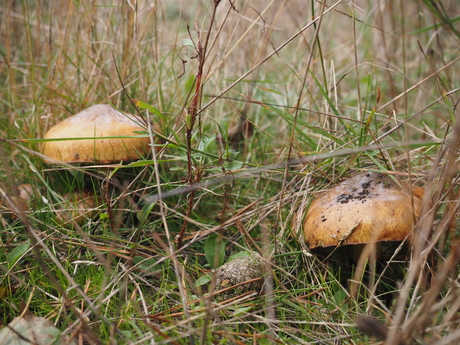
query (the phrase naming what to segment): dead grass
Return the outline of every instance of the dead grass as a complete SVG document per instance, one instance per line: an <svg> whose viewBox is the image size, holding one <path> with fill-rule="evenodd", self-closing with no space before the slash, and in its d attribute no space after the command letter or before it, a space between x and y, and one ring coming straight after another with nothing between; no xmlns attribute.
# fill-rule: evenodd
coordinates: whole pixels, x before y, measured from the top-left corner
<svg viewBox="0 0 460 345"><path fill-rule="evenodd" d="M1 6L0 75L5 82L0 86L1 193L0 306L4 325L19 314L20 299L27 300L30 311L45 317L67 333L89 343L261 343L375 343L374 335L386 344L452 344L459 340L459 191L458 184L460 132L459 121L459 6L456 1L400 1L316 3L298 0L284 1L70 1L4 1ZM380 171L425 188L423 213L414 228L414 242L404 275L394 284L391 298L381 295L376 288L382 277L369 271L357 280L361 296L352 296L333 270L311 254L301 239L302 219L314 194L354 172L364 170ZM136 168L117 167L131 182L112 180L109 184L97 167L70 167L72 175L59 184L39 155L40 139L53 124L91 105L107 102L126 112L139 113L160 125L163 143L152 148L152 159L141 160ZM271 277L263 296L246 295L217 304L194 285L197 279L210 274L205 255L208 235L217 234L225 244L225 258L246 249L262 254ZM57 222L54 210L63 205L62 194L92 177L90 184L103 201L97 208L98 216L81 224ZM228 129L244 120L251 124L252 132L243 143L227 142ZM28 212L17 208L17 186L27 183L35 188ZM365 314L363 332L359 333L354 319Z"/></svg>

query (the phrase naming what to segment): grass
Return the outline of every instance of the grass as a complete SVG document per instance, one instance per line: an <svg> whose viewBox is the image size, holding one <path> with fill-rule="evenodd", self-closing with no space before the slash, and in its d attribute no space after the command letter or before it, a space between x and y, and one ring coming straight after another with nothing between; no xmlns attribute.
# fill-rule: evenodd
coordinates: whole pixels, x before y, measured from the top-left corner
<svg viewBox="0 0 460 345"><path fill-rule="evenodd" d="M370 344L379 341L375 329L383 328L385 344L451 344L459 340L458 154L460 142L459 111L459 29L460 7L456 1L365 2L243 1L60 1L4 1L1 6L0 74L1 144L0 322L4 326L20 315L22 301L33 314L45 318L82 343L177 344L266 344L277 343ZM353 278L359 282L356 296L346 282L355 266L328 264L310 252L300 237L302 220L315 193L358 171L381 171L400 180L426 187L422 216L416 225L410 263L403 264L403 274L389 277L369 271ZM94 104L107 102L128 113L139 113L159 125L162 144L155 145L151 155L133 165L117 166L115 178L97 167L46 166L40 153L41 138L53 124ZM262 253L270 273L265 294L215 303L202 293L214 287L194 283L209 276L217 239L225 244L223 261L244 250ZM84 185L96 194L99 201L79 224L65 193L82 194ZM254 132L238 144L233 127L247 118ZM34 188L26 209L18 206L18 186L28 184ZM63 222L57 215L57 210L69 214ZM355 319L362 314L373 318Z"/></svg>

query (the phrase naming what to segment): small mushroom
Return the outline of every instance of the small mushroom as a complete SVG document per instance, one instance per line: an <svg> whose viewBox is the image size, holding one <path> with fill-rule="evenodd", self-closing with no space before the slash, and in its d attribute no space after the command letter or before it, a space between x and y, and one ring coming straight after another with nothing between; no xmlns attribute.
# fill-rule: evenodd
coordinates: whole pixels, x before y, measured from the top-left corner
<svg viewBox="0 0 460 345"><path fill-rule="evenodd" d="M92 191L87 190L81 193L76 192L70 193L65 194L63 198L66 202L65 204L61 204L58 210L56 210L57 215L57 219L59 223L63 224L67 222L74 222L80 225L86 220L94 218L97 213L97 209L96 208L100 201L97 198Z"/></svg>
<svg viewBox="0 0 460 345"><path fill-rule="evenodd" d="M140 125L142 121L140 117L121 113L108 104L99 104L82 111L68 118L51 128L45 135L45 139L60 139L55 141L47 141L43 143L42 150L44 155L54 160L69 163L96 163L103 164L137 159L147 152L150 142L150 137L137 137L135 132L146 130ZM123 138L99 139L103 137L113 137L118 136ZM90 138L88 139L70 140L73 138Z"/></svg>
<svg viewBox="0 0 460 345"><path fill-rule="evenodd" d="M419 216L421 207L421 197L423 193L423 189L419 187L415 188L413 195L396 184L392 179L381 173L368 172L359 174L342 182L319 195L311 204L304 221L303 227L305 239L310 249L321 247L339 247L343 245L355 245L376 242L396 241L400 242L411 238L412 229L414 222Z"/></svg>
<svg viewBox="0 0 460 345"><path fill-rule="evenodd" d="M225 290L219 295L219 299L227 299L238 296L247 292L254 291L257 293L261 292L264 284L265 266L263 258L258 254L250 254L252 255L237 258L223 265L216 270L216 291Z"/></svg>
<svg viewBox="0 0 460 345"><path fill-rule="evenodd" d="M15 219L18 217L13 213L17 210L19 212L25 212L29 211L31 202L33 201L35 196L34 189L31 184L22 184L17 186L17 197L13 195L5 195L0 198L0 207L4 202L8 211L13 211L12 218ZM8 202L5 202L4 198L8 198L13 205L8 205Z"/></svg>
<svg viewBox="0 0 460 345"><path fill-rule="evenodd" d="M33 200L35 194L32 185L28 184L22 184L17 186L18 192L18 196L17 200L16 197L12 197L13 202L15 202L19 209L23 211L29 211L30 202Z"/></svg>

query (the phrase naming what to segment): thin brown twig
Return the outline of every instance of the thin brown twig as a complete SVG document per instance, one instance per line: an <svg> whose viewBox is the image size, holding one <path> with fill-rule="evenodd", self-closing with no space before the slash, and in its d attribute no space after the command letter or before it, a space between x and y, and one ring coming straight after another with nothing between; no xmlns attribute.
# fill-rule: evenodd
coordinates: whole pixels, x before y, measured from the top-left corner
<svg viewBox="0 0 460 345"><path fill-rule="evenodd" d="M197 34L197 42L193 44L197 53L196 59L197 59L199 63L197 74L195 78L195 91L191 103L188 108L185 116L186 128L187 163L188 172L187 179L187 183L191 185L201 180L201 172L194 166L192 158L192 138L194 126L198 115L198 107L201 101L202 87L204 66L207 56L207 49L212 29L214 24L217 8L221 0L214 0L214 4L211 18L204 43L202 42L201 31L195 22L195 30ZM175 243L178 248L182 247L183 236L187 228L188 222L185 218L180 231L175 238ZM193 208L195 195L195 190L192 190L188 196L188 204L187 217L190 217Z"/></svg>

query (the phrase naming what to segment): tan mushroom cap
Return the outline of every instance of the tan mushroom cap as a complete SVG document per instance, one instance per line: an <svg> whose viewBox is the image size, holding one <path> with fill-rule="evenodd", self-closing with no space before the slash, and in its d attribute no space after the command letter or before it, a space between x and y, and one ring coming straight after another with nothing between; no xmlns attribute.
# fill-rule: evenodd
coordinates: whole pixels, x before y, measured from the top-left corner
<svg viewBox="0 0 460 345"><path fill-rule="evenodd" d="M140 126L141 120L138 116L124 114L106 104L99 104L91 107L66 119L53 127L46 133L45 139L80 138L96 138L81 140L51 141L45 142L42 147L43 154L57 161L69 163L98 163L102 164L137 159L148 150L150 141L149 137L136 138L97 139L101 137L120 136L133 136L140 135L136 131L146 130ZM49 159L44 161L50 163Z"/></svg>
<svg viewBox="0 0 460 345"><path fill-rule="evenodd" d="M304 233L305 239L310 248L352 244L359 244L384 241L404 241L411 233L415 218L419 217L421 206L421 199L418 195L422 194L423 189L417 186L417 193L413 193L413 207L411 195L387 176L379 173L369 172L359 174L335 186L318 196L311 204L304 222Z"/></svg>

